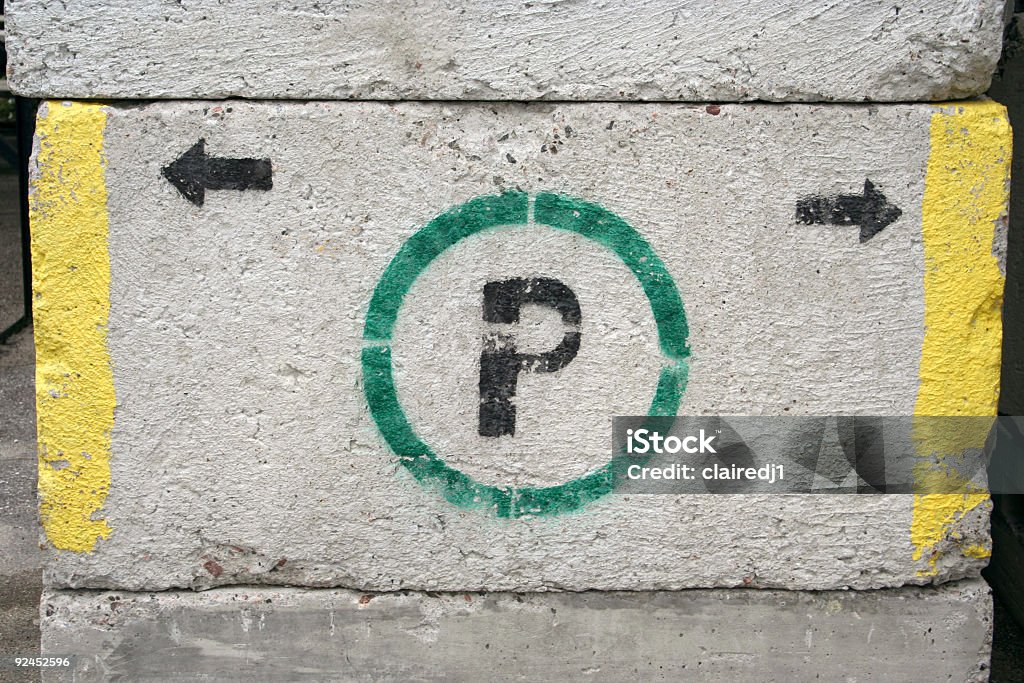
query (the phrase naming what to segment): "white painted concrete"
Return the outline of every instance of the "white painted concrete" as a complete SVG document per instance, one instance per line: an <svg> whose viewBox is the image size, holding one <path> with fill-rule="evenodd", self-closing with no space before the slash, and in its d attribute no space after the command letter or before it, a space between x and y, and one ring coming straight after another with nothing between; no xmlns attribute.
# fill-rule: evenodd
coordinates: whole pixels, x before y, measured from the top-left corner
<svg viewBox="0 0 1024 683"><path fill-rule="evenodd" d="M986 562L963 550L988 543L985 505L954 523L955 535L938 546L936 575L921 576L929 557L914 560L910 533L913 503L909 496L607 496L572 514L512 519L454 505L412 478L384 442L367 409L360 359L364 321L373 289L404 241L439 213L474 197L517 188L534 195L547 190L600 203L648 239L678 286L690 322L690 376L680 410L708 414L912 414L923 333L921 206L933 107L723 106L716 115L699 105L472 105L194 102L110 108L104 144L110 228L111 304L108 335L117 401L112 443L112 488L101 513L114 531L90 553L53 552L47 578L49 586L148 589L240 583L268 583L384 590L672 589L747 585L798 589L875 588L975 576ZM562 484L608 460L612 416L646 411L662 358L650 309L629 270L600 247L575 235L538 227L499 230L462 241L423 272L399 312L393 344L398 395L414 428L441 458L487 485ZM562 279L577 294L582 310L582 351L562 372L521 375L517 436L495 446L476 434L483 284L498 278L540 275ZM186 201L160 171L202 136L213 156L271 158L274 188L268 192L209 191L201 208ZM861 191L867 177L903 212L901 218L863 245L856 226L798 225L793 206L801 196ZM537 322L537 348L549 348L562 329L537 309L526 313L518 330Z"/></svg>

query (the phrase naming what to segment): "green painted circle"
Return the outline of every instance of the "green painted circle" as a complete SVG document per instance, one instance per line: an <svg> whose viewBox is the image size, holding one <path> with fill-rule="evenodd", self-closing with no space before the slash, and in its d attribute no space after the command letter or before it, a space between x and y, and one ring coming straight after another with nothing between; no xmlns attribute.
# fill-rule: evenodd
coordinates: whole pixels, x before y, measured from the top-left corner
<svg viewBox="0 0 1024 683"><path fill-rule="evenodd" d="M498 226L524 225L528 222L529 198L522 192L477 197L436 217L405 242L383 273L375 289L366 316L362 362L364 392L371 413L381 433L404 467L422 484L436 488L448 501L460 507L489 509L499 517L514 518L526 515L552 515L573 511L612 491L626 464L620 455L594 472L557 486L513 488L481 484L447 464L416 436L399 403L391 363L391 336L403 299L419 275L441 253L467 236ZM618 216L595 204L557 194L541 193L534 199L534 222L579 234L610 248L636 276L650 302L657 325L660 346L669 364L662 368L649 412L650 416L675 416L687 381L687 320L680 295L667 269L644 238Z"/></svg>

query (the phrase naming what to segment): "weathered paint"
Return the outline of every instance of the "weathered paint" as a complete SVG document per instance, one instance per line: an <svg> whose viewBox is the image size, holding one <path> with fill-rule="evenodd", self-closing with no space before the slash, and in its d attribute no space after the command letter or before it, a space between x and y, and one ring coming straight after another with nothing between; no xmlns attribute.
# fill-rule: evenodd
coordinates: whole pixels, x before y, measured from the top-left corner
<svg viewBox="0 0 1024 683"><path fill-rule="evenodd" d="M859 194L841 194L833 197L818 195L798 200L796 207L796 215L798 222L810 225L815 224L830 224L840 226L856 224L860 226L860 243L867 242L887 226L901 217L902 211L896 206L888 202L884 194L875 188L870 179L865 179L863 192Z"/></svg>
<svg viewBox="0 0 1024 683"><path fill-rule="evenodd" d="M32 181L31 220L36 359L36 394L38 418L40 515L47 539L58 549L80 552L92 551L98 539L109 537L112 529L99 514L110 486L110 455L115 403L112 370L107 344L110 275L103 134L107 117L103 107L94 103L44 103L37 125L37 172Z"/></svg>
<svg viewBox="0 0 1024 683"><path fill-rule="evenodd" d="M991 545L979 544L973 544L963 548L961 552L966 557L970 557L980 559L986 559L991 557L992 553Z"/></svg>
<svg viewBox="0 0 1024 683"><path fill-rule="evenodd" d="M924 256L925 333L920 366L920 386L914 413L921 415L995 415L997 407L1001 340L1001 306L1004 279L997 262L997 225L1003 220L1007 199L1012 137L1004 106L994 102L982 101L945 105L931 117L931 144L922 209ZM987 493L915 496L911 535L915 561L929 553L929 567L918 572L925 577L937 573L937 546L965 513L989 500ZM922 453L931 453L933 440L951 438L949 434L920 434ZM985 557L978 548L963 549L964 556ZM982 447L981 443L962 443L958 447Z"/></svg>
<svg viewBox="0 0 1024 683"><path fill-rule="evenodd" d="M542 353L520 353L515 336L504 332L488 332L483 337L483 349L480 356L479 408L478 435L488 437L515 436L516 406L512 400L516 394L519 375L523 372L551 373L562 369L578 355L581 342L580 324L582 315L579 301L572 289L559 280L551 278L526 278L516 277L487 282L483 288L482 318L488 323L507 325L520 323L522 306L530 304L548 307L559 315L564 325L568 327L555 347Z"/></svg>
<svg viewBox="0 0 1024 683"><path fill-rule="evenodd" d="M273 187L273 170L270 158L255 159L251 158L227 158L210 156L207 152L205 138L200 138L197 143L184 152L180 157L163 168L161 173L182 194L183 198L197 206L202 207L205 201L205 190L268 191Z"/></svg>

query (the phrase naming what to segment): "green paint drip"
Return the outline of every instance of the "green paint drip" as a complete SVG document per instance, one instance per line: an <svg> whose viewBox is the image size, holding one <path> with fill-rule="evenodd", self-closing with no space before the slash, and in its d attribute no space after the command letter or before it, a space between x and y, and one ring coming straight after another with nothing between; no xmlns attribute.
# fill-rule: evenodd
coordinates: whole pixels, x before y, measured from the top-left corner
<svg viewBox="0 0 1024 683"><path fill-rule="evenodd" d="M513 488L480 484L467 475L446 465L415 433L401 407L393 377L390 345L385 343L364 347L362 354L364 392L374 421L399 460L418 482L434 490L457 507L489 510L499 518L553 515L575 511L612 491L628 464L638 464L637 457L625 462L621 453L595 472L558 486ZM649 412L653 419L675 416L687 383L689 348L685 345L688 331L683 305L672 278L646 241L622 220L597 205L552 194L539 194L535 204L535 221L559 229L570 230L601 243L616 253L638 278L651 303L658 325L660 346L673 364L662 369ZM465 237L495 226L525 224L527 215L527 196L522 193L508 193L498 196L483 196L440 215L409 239L387 267L371 298L363 338L371 342L389 341L402 301L420 273L441 253Z"/></svg>
<svg viewBox="0 0 1024 683"><path fill-rule="evenodd" d="M525 193L510 192L500 195L488 195L473 199L438 216L407 240L388 266L376 287L368 311L364 331L364 339L376 341L390 340L398 312L405 295L421 272L439 255L449 247L466 237L487 228L503 225L523 224L527 222L528 197Z"/></svg>
<svg viewBox="0 0 1024 683"><path fill-rule="evenodd" d="M687 344L688 326L682 302L674 282L663 263L643 237L619 217L600 206L577 199L549 193L541 193L535 198L534 213L535 222L574 232L594 240L609 248L630 268L641 284L650 302L658 327L662 351L669 359L682 360L691 355Z"/></svg>

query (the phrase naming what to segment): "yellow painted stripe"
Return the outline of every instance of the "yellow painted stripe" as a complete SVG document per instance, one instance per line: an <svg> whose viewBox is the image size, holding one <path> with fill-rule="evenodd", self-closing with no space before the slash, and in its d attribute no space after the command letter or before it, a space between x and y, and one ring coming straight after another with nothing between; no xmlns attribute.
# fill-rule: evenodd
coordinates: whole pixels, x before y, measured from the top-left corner
<svg viewBox="0 0 1024 683"><path fill-rule="evenodd" d="M992 250L996 227L1006 212L1012 139L1005 107L989 100L941 105L931 120L931 144L923 203L925 333L920 368L920 385L915 410L916 415L949 415L992 416L996 415L1000 374L1001 310L1004 279ZM988 501L987 493L915 496L911 534L915 560L926 559L927 567L918 573L925 576L937 573L937 545L946 538L955 522L972 509ZM948 453L954 434L914 433L925 456L941 443ZM972 558L982 556L982 549L974 546L961 551ZM982 447L983 443L955 443L955 448Z"/></svg>
<svg viewBox="0 0 1024 683"><path fill-rule="evenodd" d="M110 486L110 454L115 402L111 362L107 344L110 276L103 139L106 117L103 106L94 104L49 102L42 106L37 124L38 146L38 172L32 183L30 224L32 241L37 414L38 418L40 515L47 539L58 549L80 552L91 551L99 539L107 538L112 530L100 514Z"/></svg>

